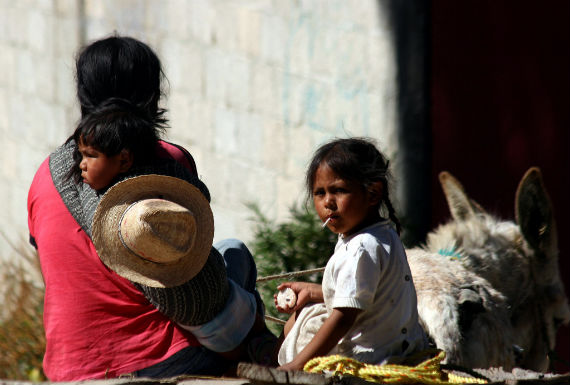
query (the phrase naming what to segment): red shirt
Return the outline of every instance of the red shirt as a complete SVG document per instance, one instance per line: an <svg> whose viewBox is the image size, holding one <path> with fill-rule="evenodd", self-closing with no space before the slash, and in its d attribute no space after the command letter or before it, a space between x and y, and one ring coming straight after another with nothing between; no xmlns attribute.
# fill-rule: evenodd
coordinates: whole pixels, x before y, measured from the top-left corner
<svg viewBox="0 0 570 385"><path fill-rule="evenodd" d="M49 168L49 161L47 158L37 171L29 191L28 200L28 221L30 234L36 241L45 284L44 323L47 344L43 364L45 373L51 381L70 381L111 378L145 368L162 361L186 346L199 346L195 338L159 312L132 283L109 270L100 260L90 239L69 212L54 185ZM196 168L192 157L184 150L168 143L160 142L159 156L173 158L196 174Z"/></svg>

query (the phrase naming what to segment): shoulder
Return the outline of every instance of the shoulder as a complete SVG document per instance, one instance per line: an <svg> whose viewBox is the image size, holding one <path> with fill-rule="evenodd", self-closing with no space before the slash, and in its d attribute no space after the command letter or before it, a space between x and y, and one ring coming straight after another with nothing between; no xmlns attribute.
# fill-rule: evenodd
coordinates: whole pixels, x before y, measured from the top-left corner
<svg viewBox="0 0 570 385"><path fill-rule="evenodd" d="M49 157L46 157L42 162L38 168L34 176L31 186L31 188L33 188L44 180L46 177L51 180L51 176L49 166Z"/></svg>
<svg viewBox="0 0 570 385"><path fill-rule="evenodd" d="M372 255L380 255L387 256L391 254L394 249L399 249L401 245L401 242L397 234L386 221L382 221L370 226L353 236L348 242L348 246L347 250L351 250L360 254L365 253Z"/></svg>
<svg viewBox="0 0 570 385"><path fill-rule="evenodd" d="M157 149L157 154L159 158L163 158L172 159L179 163L189 170L193 175L197 176L197 168L194 160L192 156L189 151L184 148L183 146L161 140L158 142Z"/></svg>
<svg viewBox="0 0 570 385"><path fill-rule="evenodd" d="M49 169L49 158L46 158L39 167L34 176L31 184L28 191L27 201L28 219L29 227L35 220L37 211L38 199L44 196L43 192L46 190L46 186L49 187L51 183L51 177Z"/></svg>
<svg viewBox="0 0 570 385"><path fill-rule="evenodd" d="M49 165L49 156L41 164L38 168L35 174L29 189L28 194L28 207L30 210L32 204L39 198L51 197L55 191L55 187L53 181Z"/></svg>
<svg viewBox="0 0 570 385"><path fill-rule="evenodd" d="M335 251L333 256L335 261L336 261L339 269L347 262L351 264L359 265L360 264L367 260L375 264L379 262L382 258L378 255L383 252L379 251L381 245L376 237L368 233L360 233L348 239L346 242L340 242Z"/></svg>

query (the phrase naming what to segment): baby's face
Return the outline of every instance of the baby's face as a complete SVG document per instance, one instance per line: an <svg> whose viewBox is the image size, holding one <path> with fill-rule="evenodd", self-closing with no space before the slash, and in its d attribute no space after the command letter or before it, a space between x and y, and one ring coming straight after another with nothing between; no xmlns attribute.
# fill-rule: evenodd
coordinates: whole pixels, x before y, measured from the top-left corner
<svg viewBox="0 0 570 385"><path fill-rule="evenodd" d="M82 181L87 184L92 188L96 190L100 190L108 186L115 177L122 172L126 171L124 168L123 155L122 153L112 156L108 156L89 145L85 145L81 140L78 146L78 148L82 158L80 165Z"/></svg>

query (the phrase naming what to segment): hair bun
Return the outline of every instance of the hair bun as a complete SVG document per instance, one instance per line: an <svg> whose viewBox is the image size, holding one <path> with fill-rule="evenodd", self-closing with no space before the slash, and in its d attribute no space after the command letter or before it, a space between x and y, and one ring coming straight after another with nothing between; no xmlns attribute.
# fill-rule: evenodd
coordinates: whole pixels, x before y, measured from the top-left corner
<svg viewBox="0 0 570 385"><path fill-rule="evenodd" d="M93 112L98 112L104 110L122 109L122 110L131 112L139 114L142 114L143 110L138 106L134 103L127 99L115 97L111 97L104 100L98 105L95 108Z"/></svg>
<svg viewBox="0 0 570 385"><path fill-rule="evenodd" d="M156 124L146 109L141 107L127 99L112 97L113 98L108 98L103 101L87 115L86 119L97 117L96 119L110 120L117 119L138 120L138 121L142 120L147 122L150 124Z"/></svg>

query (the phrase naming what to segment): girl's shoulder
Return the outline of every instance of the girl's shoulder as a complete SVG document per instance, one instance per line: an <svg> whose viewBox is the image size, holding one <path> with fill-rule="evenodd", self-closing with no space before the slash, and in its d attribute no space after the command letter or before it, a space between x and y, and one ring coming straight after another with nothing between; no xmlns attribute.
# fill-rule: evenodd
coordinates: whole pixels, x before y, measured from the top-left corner
<svg viewBox="0 0 570 385"><path fill-rule="evenodd" d="M397 234L388 221L380 221L362 230L346 240L346 251L350 251L355 252L360 249L367 252L368 254L375 255L380 253L389 255L394 247L398 248L401 242Z"/></svg>
<svg viewBox="0 0 570 385"><path fill-rule="evenodd" d="M358 232L350 237L346 239L346 242L355 243L369 243L376 244L380 242L392 241L394 237L398 237L397 234L391 226L389 220L382 220L362 229Z"/></svg>

